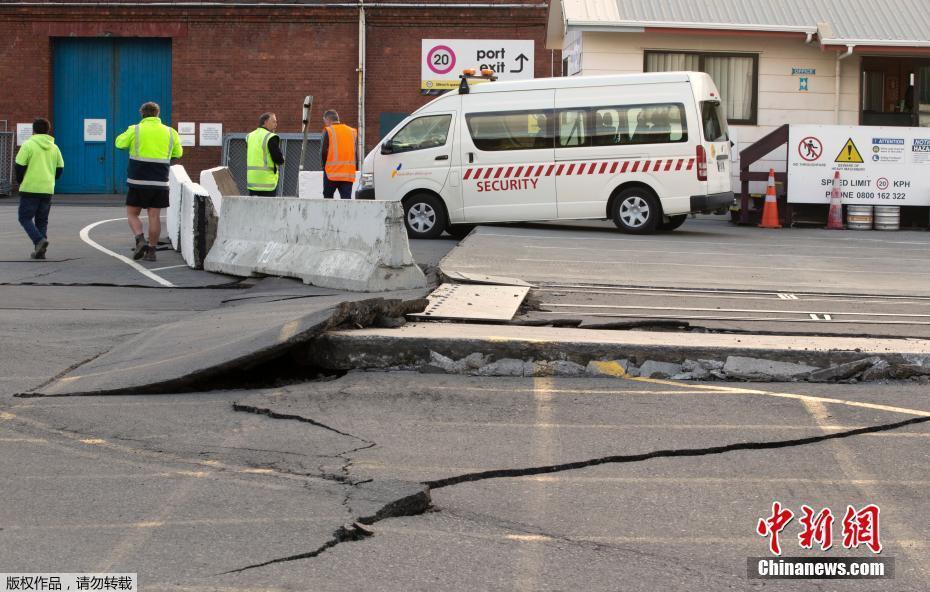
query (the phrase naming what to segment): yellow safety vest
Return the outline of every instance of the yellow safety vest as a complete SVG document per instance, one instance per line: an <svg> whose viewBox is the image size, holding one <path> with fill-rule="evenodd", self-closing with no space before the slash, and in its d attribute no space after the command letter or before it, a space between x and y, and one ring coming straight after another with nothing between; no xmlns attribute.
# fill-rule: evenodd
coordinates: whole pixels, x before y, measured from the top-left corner
<svg viewBox="0 0 930 592"><path fill-rule="evenodd" d="M268 141L277 135L264 128L258 128L247 135L247 189L257 191L274 191L278 185L279 173L276 164L272 161L268 147Z"/></svg>
<svg viewBox="0 0 930 592"><path fill-rule="evenodd" d="M171 158L181 158L183 151L177 131L170 127L163 125L159 117L148 117L141 120L138 124L131 126L116 138L115 144L118 149L129 149L129 159L127 175L127 184L131 187L168 188L168 179Z"/></svg>

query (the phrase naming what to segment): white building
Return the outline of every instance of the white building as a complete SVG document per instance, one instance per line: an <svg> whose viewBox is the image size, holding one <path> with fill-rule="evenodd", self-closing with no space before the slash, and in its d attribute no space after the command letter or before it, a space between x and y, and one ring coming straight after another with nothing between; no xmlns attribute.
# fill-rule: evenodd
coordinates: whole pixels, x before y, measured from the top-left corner
<svg viewBox="0 0 930 592"><path fill-rule="evenodd" d="M785 123L888 125L930 127L930 0L551 0L547 47L563 51L563 75L585 75L694 69L710 73L719 87L734 138L741 150ZM784 169L786 156L784 147L753 166L752 170Z"/></svg>

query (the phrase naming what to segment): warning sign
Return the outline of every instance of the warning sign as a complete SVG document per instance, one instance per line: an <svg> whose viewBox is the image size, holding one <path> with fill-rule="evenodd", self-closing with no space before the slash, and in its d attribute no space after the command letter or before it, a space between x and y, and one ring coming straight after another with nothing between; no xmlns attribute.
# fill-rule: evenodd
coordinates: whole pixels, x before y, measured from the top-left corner
<svg viewBox="0 0 930 592"><path fill-rule="evenodd" d="M851 138L849 138L835 160L838 163L864 163L863 159Z"/></svg>

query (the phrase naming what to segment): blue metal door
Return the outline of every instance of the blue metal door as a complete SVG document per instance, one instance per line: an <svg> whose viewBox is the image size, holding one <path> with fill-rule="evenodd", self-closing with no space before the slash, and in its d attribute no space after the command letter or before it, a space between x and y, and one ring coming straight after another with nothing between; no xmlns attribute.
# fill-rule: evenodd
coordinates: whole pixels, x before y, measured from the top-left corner
<svg viewBox="0 0 930 592"><path fill-rule="evenodd" d="M110 145L113 102L113 62L112 39L58 39L54 44L54 96L53 133L60 148L66 165L62 177L55 185L58 193L108 193L113 191L113 165ZM107 142L84 142L84 119L103 119L107 121Z"/></svg>
<svg viewBox="0 0 930 592"><path fill-rule="evenodd" d="M63 38L54 40L54 133L66 164L62 179L55 185L58 193L109 193L126 191L125 179L128 156L125 151L115 150L114 138L140 119L139 108L145 101L156 101L161 107L161 121L171 125L171 39L104 38L82 39ZM85 141L84 130L85 119L104 119L106 123L106 142Z"/></svg>
<svg viewBox="0 0 930 592"><path fill-rule="evenodd" d="M167 125L171 125L171 39L147 38L145 39L118 39L115 45L115 67L116 79L115 88L114 137L129 127L140 120L139 107L147 101L155 101L161 108L160 119ZM128 189L125 180L128 161L128 151L116 150L114 161L117 193L123 193Z"/></svg>

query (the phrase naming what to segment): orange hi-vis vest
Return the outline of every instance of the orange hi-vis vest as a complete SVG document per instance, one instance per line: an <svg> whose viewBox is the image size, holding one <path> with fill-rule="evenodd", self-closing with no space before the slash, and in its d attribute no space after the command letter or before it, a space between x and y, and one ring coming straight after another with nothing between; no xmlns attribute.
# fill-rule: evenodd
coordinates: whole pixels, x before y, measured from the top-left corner
<svg viewBox="0 0 930 592"><path fill-rule="evenodd" d="M357 130L341 123L337 123L325 128L328 138L328 152L324 169L327 178L334 182L354 182L356 174L356 153L355 149L357 138Z"/></svg>

